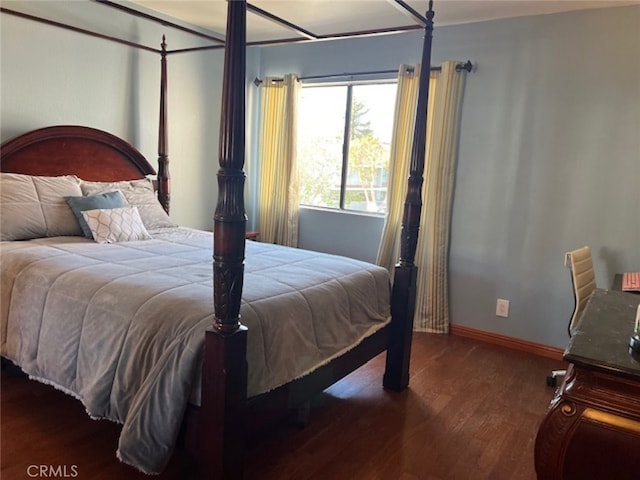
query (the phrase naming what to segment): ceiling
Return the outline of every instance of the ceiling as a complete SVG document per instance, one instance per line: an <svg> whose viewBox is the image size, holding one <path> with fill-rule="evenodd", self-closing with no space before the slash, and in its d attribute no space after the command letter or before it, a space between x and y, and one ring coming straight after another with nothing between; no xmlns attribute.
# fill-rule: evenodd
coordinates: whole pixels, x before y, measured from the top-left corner
<svg viewBox="0 0 640 480"><path fill-rule="evenodd" d="M162 38L166 35L170 53L205 48L222 48L225 36L227 0L35 0L2 0L0 11L21 17L113 39L151 50L157 51ZM421 28L429 0L248 0L247 39L250 45L263 45L357 35L386 33ZM545 14L574 10L640 4L640 0L434 0L435 27L510 17Z"/></svg>
<svg viewBox="0 0 640 480"><path fill-rule="evenodd" d="M347 32L357 32L419 26L421 21L410 13L411 9L424 17L428 7L428 0L249 0L249 9L247 17L247 38L249 42L265 42L290 38L305 38L304 34L265 18L259 14L261 10L285 20L318 37L330 36ZM435 26L467 23L501 18L545 14L584 9L639 4L640 1L605 0L434 0ZM178 1L156 0L132 0L134 4L224 36L226 21L226 0L182 0Z"/></svg>

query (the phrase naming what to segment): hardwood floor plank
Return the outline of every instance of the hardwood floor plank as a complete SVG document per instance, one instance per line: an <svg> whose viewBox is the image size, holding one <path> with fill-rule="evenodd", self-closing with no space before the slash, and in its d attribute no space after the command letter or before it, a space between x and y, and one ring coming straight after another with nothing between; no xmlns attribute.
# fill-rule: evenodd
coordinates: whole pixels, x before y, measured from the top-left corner
<svg viewBox="0 0 640 480"><path fill-rule="evenodd" d="M249 450L246 461L246 479L251 480L473 480L534 480L533 445L538 424L546 411L554 391L544 383L550 369L562 368L561 362L464 337L414 334L410 388L402 393L386 391L381 386L385 355L378 357L316 398L312 405L310 425L303 429L283 425L270 432ZM196 464L182 451L175 452L166 471L158 477L149 477L118 461L115 455L120 427L112 422L89 420L80 402L48 386L2 374L0 424L0 476L12 480L28 479L28 465L76 465L80 480L196 479Z"/></svg>

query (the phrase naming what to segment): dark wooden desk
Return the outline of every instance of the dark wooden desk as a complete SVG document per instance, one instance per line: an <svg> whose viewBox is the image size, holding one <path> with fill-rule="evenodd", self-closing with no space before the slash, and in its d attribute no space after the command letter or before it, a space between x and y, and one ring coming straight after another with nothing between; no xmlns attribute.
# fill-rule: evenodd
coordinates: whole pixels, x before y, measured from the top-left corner
<svg viewBox="0 0 640 480"><path fill-rule="evenodd" d="M566 480L581 479L634 480L640 478L640 361L629 354L628 342L634 328L636 312L640 297L624 292L596 289L592 294L564 356L569 365L566 376L558 389L548 412L539 427L535 447L535 466L539 480Z"/></svg>

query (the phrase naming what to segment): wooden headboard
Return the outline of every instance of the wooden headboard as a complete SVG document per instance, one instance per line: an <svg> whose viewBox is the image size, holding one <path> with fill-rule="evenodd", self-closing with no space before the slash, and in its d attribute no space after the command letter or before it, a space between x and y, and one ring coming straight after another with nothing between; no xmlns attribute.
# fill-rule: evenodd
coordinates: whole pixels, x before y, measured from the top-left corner
<svg viewBox="0 0 640 480"><path fill-rule="evenodd" d="M73 125L60 125L42 128L27 132L3 143L0 147L0 171L4 172L43 176L75 175L86 181L102 181L107 182L142 179L149 175L156 176L156 171L146 159L135 147L119 137L104 131L90 127ZM158 199L167 212L169 211L168 177L163 181L157 181Z"/></svg>
<svg viewBox="0 0 640 480"><path fill-rule="evenodd" d="M139 179L156 174L155 170L137 149L125 141L109 133L89 127L68 125L46 127L28 132L3 143L0 149L0 171L5 172L49 176L72 174L86 181L114 181Z"/></svg>

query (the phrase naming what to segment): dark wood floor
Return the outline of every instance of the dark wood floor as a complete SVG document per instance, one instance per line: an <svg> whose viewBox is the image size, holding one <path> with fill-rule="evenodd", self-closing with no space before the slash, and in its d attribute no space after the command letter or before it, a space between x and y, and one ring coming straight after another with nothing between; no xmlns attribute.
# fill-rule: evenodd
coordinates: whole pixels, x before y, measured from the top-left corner
<svg viewBox="0 0 640 480"><path fill-rule="evenodd" d="M375 480L438 480L453 479L534 480L533 451L536 430L554 392L544 382L549 370L563 366L560 362L461 337L416 334L414 338L410 389L400 394L385 391L380 387L385 356L380 356L321 395L313 404L310 425L304 429L286 426L275 430L250 450L246 463L247 479L268 480ZM6 480L30 479L26 472L29 465L67 466L67 477L85 480L152 479L118 462L115 455L119 427L109 421L90 421L79 402L47 386L3 374L1 386L1 479ZM194 464L183 452L175 452L166 473L154 478L183 480L196 477Z"/></svg>

